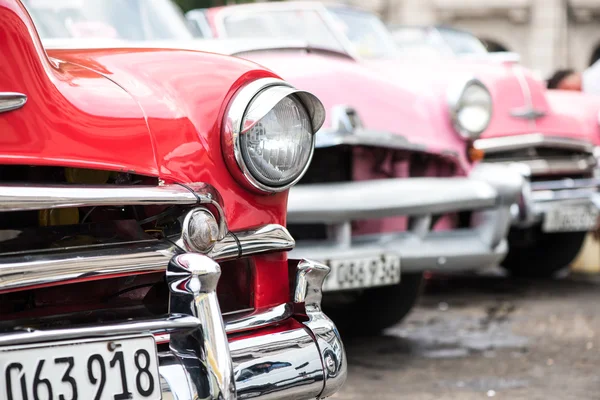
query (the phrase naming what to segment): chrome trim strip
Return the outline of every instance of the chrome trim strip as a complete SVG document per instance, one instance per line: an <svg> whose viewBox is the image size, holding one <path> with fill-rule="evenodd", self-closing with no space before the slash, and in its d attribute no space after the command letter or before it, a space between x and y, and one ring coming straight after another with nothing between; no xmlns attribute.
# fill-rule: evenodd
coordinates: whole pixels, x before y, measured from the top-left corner
<svg viewBox="0 0 600 400"><path fill-rule="evenodd" d="M525 165L529 168L531 176L542 175L567 174L580 174L583 172L591 172L597 165L597 158L591 155L587 157L581 157L577 159L547 159L539 158L527 160L514 160L500 161L490 160L485 162L489 164L504 165L512 165L516 163Z"/></svg>
<svg viewBox="0 0 600 400"><path fill-rule="evenodd" d="M269 224L267 225L245 231L229 232L224 239L216 243L212 250L208 254L209 257L222 261L255 254L279 251L284 251L291 250L295 245L294 239L286 228L277 224Z"/></svg>
<svg viewBox="0 0 600 400"><path fill-rule="evenodd" d="M258 310L247 314L237 315L230 317L224 317L225 323L225 329L228 334L235 333L267 326L281 322L285 320L291 316L293 312L292 308L290 304L285 303L280 305L262 310Z"/></svg>
<svg viewBox="0 0 600 400"><path fill-rule="evenodd" d="M513 65L511 69L520 86L525 102L524 106L521 108L510 110L510 114L512 117L523 118L524 115L527 118L530 129L535 130L537 116L540 112L534 109L531 89L524 74L523 69L520 65ZM540 117L544 115L544 112ZM533 115L535 117L529 117Z"/></svg>
<svg viewBox="0 0 600 400"><path fill-rule="evenodd" d="M25 94L14 92L0 92L0 113L6 112L18 109L22 107L26 104L27 100L27 96Z"/></svg>
<svg viewBox="0 0 600 400"><path fill-rule="evenodd" d="M0 293L31 287L49 286L68 282L107 278L112 276L145 273L160 272L165 270L171 257L184 252L181 248L169 242L159 240L108 246L97 248L83 248L66 252L43 252L26 256L0 256ZM290 250L296 245L288 230L281 225L270 224L265 226L245 231L231 232L210 251L208 255L217 262L255 254ZM234 240L233 235L237 237L239 241Z"/></svg>
<svg viewBox="0 0 600 400"><path fill-rule="evenodd" d="M565 179L549 181L540 181L530 183L532 191L551 190L562 190L583 189L592 188L596 189L600 188L600 178L588 178L584 179Z"/></svg>
<svg viewBox="0 0 600 400"><path fill-rule="evenodd" d="M64 185L0 185L0 212L35 210L60 208L120 205L194 205L207 204L215 207L219 215L219 239L223 239L227 231L227 223L223 207L224 203L218 191L210 185L203 183L190 183L188 184L175 184L156 186L122 186Z"/></svg>
<svg viewBox="0 0 600 400"><path fill-rule="evenodd" d="M404 136L396 133L366 129L359 127L350 132L334 129L321 129L316 136L315 148L323 148L332 147L341 145L358 146L358 145L375 147L425 152L427 151L427 147L423 145L411 142Z"/></svg>
<svg viewBox="0 0 600 400"><path fill-rule="evenodd" d="M447 272L476 270L496 265L506 256L508 248L505 237L510 226L511 217L507 206L497 212L486 216L491 221L473 229L456 229L448 231L428 231L424 237L419 237L419 233L414 231L375 235L356 236L346 244L335 243L333 239L325 241L298 241L296 248L289 254L290 258L311 257L316 260L327 263L333 260L367 260L380 257L384 254L398 255L401 260L401 269L403 273L431 271Z"/></svg>
<svg viewBox="0 0 600 400"><path fill-rule="evenodd" d="M158 319L122 322L117 324L103 324L69 328L46 330L33 330L27 327L25 331L4 332L0 332L0 346L50 342L60 340L85 339L90 338L116 336L147 333L150 334L165 334L180 331L188 332L201 327L201 322L197 318L186 315L170 315Z"/></svg>
<svg viewBox="0 0 600 400"><path fill-rule="evenodd" d="M84 207L114 205L183 205L210 204L222 207L223 203L219 194L212 186L203 183L187 184L192 191L183 186L175 184L159 186L125 186L110 185L103 186L81 185L0 185L0 212L32 210L77 207Z"/></svg>
<svg viewBox="0 0 600 400"><path fill-rule="evenodd" d="M492 153L527 148L534 146L562 148L567 149L577 150L593 154L594 147L591 143L581 140L555 136L547 136L540 133L539 133L491 138L477 139L473 145L478 149L483 150L488 153Z"/></svg>
<svg viewBox="0 0 600 400"><path fill-rule="evenodd" d="M332 223L350 220L374 218L402 215L420 215L488 208L496 206L498 198L497 190L483 180L465 178L393 178L365 181L345 182L321 184L300 185L291 189L288 202L288 223Z"/></svg>
<svg viewBox="0 0 600 400"><path fill-rule="evenodd" d="M37 254L26 257L22 256L0 257L0 293L30 287L48 286L73 281L80 281L110 277L116 275L159 272L164 271L171 257L179 252L178 248L167 242L158 241L149 243L132 244L108 247L100 249L95 248L76 251Z"/></svg>

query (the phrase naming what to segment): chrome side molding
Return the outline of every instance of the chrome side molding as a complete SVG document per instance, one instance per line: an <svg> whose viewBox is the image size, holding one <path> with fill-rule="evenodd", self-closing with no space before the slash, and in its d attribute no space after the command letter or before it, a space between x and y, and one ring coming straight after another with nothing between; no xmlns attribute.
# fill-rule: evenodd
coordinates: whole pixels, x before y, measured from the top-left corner
<svg viewBox="0 0 600 400"><path fill-rule="evenodd" d="M22 107L26 104L27 100L27 96L25 94L14 92L0 92L0 113L6 112L18 109Z"/></svg>

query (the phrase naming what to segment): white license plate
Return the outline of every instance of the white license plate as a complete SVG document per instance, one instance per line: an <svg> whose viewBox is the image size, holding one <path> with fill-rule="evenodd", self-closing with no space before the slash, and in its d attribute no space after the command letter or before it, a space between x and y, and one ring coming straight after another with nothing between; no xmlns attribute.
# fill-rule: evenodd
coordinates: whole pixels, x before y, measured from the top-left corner
<svg viewBox="0 0 600 400"><path fill-rule="evenodd" d="M342 259L330 260L325 262L331 269L323 285L323 291L330 291L365 288L379 286L392 285L400 282L401 270L400 266L401 264L399 256L394 254L382 254L384 255L355 259L340 260Z"/></svg>
<svg viewBox="0 0 600 400"><path fill-rule="evenodd" d="M573 205L571 206L561 206L550 209L546 214L543 222L542 229L545 232L559 232L582 231L587 231L595 228L598 218L598 211L594 205Z"/></svg>
<svg viewBox="0 0 600 400"><path fill-rule="evenodd" d="M57 342L52 344L19 346L0 348L0 400L27 400L31 399L44 400L157 400L162 398L158 370L158 360L155 342L152 336Z"/></svg>

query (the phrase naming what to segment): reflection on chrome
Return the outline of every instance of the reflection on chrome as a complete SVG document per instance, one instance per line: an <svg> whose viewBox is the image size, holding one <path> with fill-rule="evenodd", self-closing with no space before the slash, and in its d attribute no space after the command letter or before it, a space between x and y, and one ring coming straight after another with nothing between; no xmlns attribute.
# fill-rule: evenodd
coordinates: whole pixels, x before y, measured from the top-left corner
<svg viewBox="0 0 600 400"><path fill-rule="evenodd" d="M183 362L193 386L193 392L197 398L211 398L227 400L236 398L232 364L229 349L228 341L222 319L216 292L217 284L221 273L219 265L208 257L199 254L187 253L175 257L170 261L167 271L167 281L170 291L169 310L170 314L187 314L198 318L203 324L202 329L198 329L192 334L183 334L175 333L170 336L170 348Z"/></svg>
<svg viewBox="0 0 600 400"><path fill-rule="evenodd" d="M323 371L318 349L311 335L303 328L241 339L230 342L230 351L234 360L235 374L234 379L239 399L256 398L316 398L323 389Z"/></svg>
<svg viewBox="0 0 600 400"><path fill-rule="evenodd" d="M319 398L330 396L341 388L346 379L347 373L347 362L344 348L338 331L333 322L322 312L321 305L323 283L330 269L324 265L313 261L301 260L297 266L295 291L294 292L294 303L304 303L308 321L304 323L315 336L320 353L325 375L325 386Z"/></svg>

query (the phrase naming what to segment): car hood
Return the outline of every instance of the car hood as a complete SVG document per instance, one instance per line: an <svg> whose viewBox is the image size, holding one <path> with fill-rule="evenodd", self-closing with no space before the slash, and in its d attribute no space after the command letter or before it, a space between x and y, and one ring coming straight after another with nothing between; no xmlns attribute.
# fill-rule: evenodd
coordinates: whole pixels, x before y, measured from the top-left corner
<svg viewBox="0 0 600 400"><path fill-rule="evenodd" d="M113 40L99 40L86 43L90 47L126 46L196 50L225 54L233 54L238 57L253 61L271 70L296 87L312 92L321 100L327 110L327 118L324 125L325 129L332 126L332 109L337 106L350 106L358 113L364 128L401 135L418 146L431 152L457 152L464 153L464 140L457 135L452 128L446 111L437 108L438 103L434 92L425 92L419 88L411 88L399 83L393 83L342 53L322 49L308 48L305 42L286 40L268 40L220 39L214 40L129 42ZM44 43L49 46L74 47L83 45L83 40L49 40Z"/></svg>
<svg viewBox="0 0 600 400"><path fill-rule="evenodd" d="M536 126L539 132L543 132L555 136L567 136L578 139L588 140L596 145L600 145L600 129L598 120L600 109L600 97L572 91L552 90L547 90L548 114L536 121Z"/></svg>
<svg viewBox="0 0 600 400"><path fill-rule="evenodd" d="M529 70L511 61L493 62L486 59L443 58L434 60L430 59L419 59L408 62L399 59L373 60L365 60L364 63L402 85L413 90L430 90L438 94L438 102L446 102L446 92L452 83L465 78L477 78L485 84L493 98L493 116L489 126L483 134L484 138L508 136L530 133L539 133L597 142L598 138L596 113L598 109L597 101L579 93L573 94L560 94L547 90L544 83L533 76Z"/></svg>

